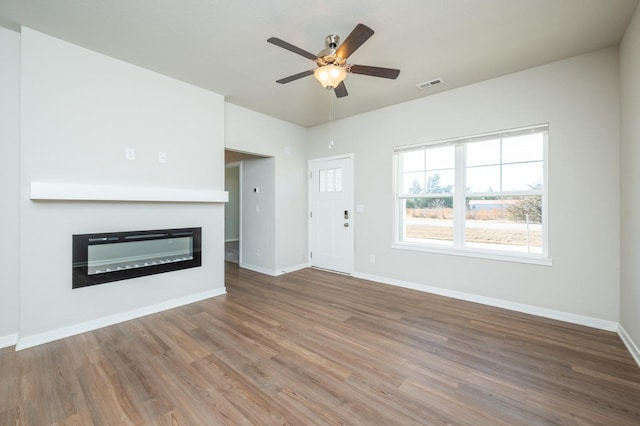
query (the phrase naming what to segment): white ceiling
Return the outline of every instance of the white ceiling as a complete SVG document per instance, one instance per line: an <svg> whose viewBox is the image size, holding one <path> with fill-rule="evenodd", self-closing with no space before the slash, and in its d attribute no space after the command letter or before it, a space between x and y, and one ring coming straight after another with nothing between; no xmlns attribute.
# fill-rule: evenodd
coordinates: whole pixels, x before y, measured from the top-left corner
<svg viewBox="0 0 640 426"><path fill-rule="evenodd" d="M267 38L275 36L313 53L323 50L325 36L334 33L345 39L357 23L364 23L376 33L349 58L349 63L395 68L402 70L397 81L351 74L345 81L350 96L334 100L334 114L337 119L421 97L606 47L618 44L639 0L335 0L313 1L285 0L0 0L0 26L15 30L24 25L67 41L179 79L224 95L228 102L307 127L329 121L332 95L311 76L283 85L275 83L277 79L315 67L314 62L266 42ZM440 77L446 83L427 89L419 90L415 84Z"/></svg>

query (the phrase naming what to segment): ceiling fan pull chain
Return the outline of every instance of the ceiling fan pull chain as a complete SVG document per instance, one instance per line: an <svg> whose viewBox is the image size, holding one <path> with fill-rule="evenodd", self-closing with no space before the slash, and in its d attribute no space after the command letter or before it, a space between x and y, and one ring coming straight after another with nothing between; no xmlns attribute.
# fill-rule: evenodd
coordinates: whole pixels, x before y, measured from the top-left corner
<svg viewBox="0 0 640 426"><path fill-rule="evenodd" d="M329 145L329 149L333 149L332 148L334 144L334 97L332 93L331 92L333 91L329 91L329 95L331 99L331 131L330 129L331 135L331 140Z"/></svg>

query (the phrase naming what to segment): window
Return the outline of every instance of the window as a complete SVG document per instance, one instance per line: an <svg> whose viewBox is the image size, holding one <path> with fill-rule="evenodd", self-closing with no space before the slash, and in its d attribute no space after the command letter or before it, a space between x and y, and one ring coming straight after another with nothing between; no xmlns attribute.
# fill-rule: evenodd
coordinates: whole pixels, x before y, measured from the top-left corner
<svg viewBox="0 0 640 426"><path fill-rule="evenodd" d="M396 243L397 247L453 252L475 256L521 260L536 263L546 263L547 253L546 228L546 150L548 129L545 125L427 144L396 148L394 152L396 171Z"/></svg>

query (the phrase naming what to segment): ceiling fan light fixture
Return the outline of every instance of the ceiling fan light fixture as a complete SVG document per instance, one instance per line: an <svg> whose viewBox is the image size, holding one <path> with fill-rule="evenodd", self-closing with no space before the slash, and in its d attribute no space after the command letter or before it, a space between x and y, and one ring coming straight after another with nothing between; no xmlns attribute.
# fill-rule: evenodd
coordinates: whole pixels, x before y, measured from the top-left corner
<svg viewBox="0 0 640 426"><path fill-rule="evenodd" d="M272 37L266 40L270 43L311 60L316 64L316 68L305 71L277 80L278 84L285 84L314 74L315 78L327 89L332 89L337 98L342 98L349 95L343 81L347 74L358 74L389 79L396 79L401 71L397 69L348 64L347 59L365 42L375 33L372 29L363 24L358 24L341 44L340 37L336 35L328 35L325 40L326 48L316 55L289 43L276 37Z"/></svg>
<svg viewBox="0 0 640 426"><path fill-rule="evenodd" d="M323 87L327 89L331 89L337 87L346 77L347 73L345 68L339 66L331 65L326 65L316 69L314 72L314 77L321 83Z"/></svg>

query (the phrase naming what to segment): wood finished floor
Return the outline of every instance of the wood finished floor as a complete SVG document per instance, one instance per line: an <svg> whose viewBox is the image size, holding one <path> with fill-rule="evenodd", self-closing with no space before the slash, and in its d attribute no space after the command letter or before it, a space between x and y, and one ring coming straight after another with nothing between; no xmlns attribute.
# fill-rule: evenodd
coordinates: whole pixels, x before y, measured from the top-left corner
<svg viewBox="0 0 640 426"><path fill-rule="evenodd" d="M128 424L204 425L227 424L343 424L366 425L444 424L469 425L571 424L640 425L640 371L616 334L309 269L273 278L226 264L226 295L14 353L13 348L0 349L0 425L96 424L101 425Z"/></svg>

